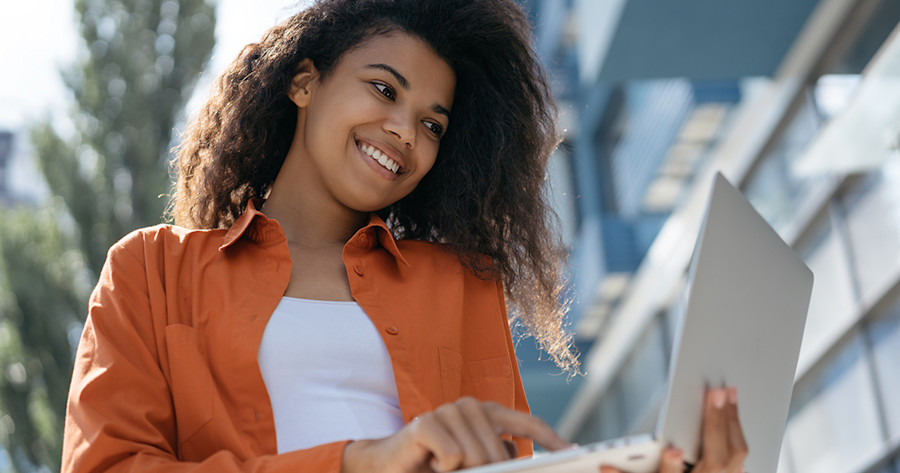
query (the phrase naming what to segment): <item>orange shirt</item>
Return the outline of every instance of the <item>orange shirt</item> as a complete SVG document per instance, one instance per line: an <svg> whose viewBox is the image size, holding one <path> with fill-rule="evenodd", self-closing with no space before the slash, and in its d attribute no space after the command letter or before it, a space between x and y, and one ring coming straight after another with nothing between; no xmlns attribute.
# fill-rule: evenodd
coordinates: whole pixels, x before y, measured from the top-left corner
<svg viewBox="0 0 900 473"><path fill-rule="evenodd" d="M89 314L78 350L68 401L62 463L63 472L126 471L294 472L298 471L339 472L344 441L278 455L272 409L257 362L258 349L267 322L287 287L292 267L285 235L278 223L254 209L253 202L229 230L193 230L161 225L133 232L112 247L90 302ZM404 422L464 395L494 401L524 412L528 411L507 322L502 283L479 279L461 265L454 253L437 244L393 239L383 221L375 216L342 249L353 296L381 334L391 358ZM531 441L517 439L520 455L531 455Z"/></svg>

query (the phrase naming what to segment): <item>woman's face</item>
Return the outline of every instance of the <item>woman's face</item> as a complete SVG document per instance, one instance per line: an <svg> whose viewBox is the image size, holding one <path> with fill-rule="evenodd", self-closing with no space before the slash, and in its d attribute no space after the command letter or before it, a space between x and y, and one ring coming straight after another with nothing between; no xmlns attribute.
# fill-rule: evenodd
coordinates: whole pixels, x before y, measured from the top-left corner
<svg viewBox="0 0 900 473"><path fill-rule="evenodd" d="M300 168L295 176L306 191L316 191L350 209L361 212L369 212L384 208L408 195L434 165L441 138L449 126L449 113L454 95L455 75L451 67L419 38L401 32L372 37L345 53L324 79L307 60L293 80L290 97L299 106L298 123L293 145L299 148Z"/></svg>

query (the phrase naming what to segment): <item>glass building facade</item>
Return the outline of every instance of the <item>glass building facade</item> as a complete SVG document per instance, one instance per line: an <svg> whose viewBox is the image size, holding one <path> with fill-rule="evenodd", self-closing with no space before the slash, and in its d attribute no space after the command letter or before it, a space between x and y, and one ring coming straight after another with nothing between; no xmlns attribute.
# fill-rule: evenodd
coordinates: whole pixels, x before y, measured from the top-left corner
<svg viewBox="0 0 900 473"><path fill-rule="evenodd" d="M688 50L671 51L656 71L633 68L622 58L641 54L637 28L654 25L634 2L536 1L524 2L537 24L538 46L558 83L558 94L568 131L550 182L572 251L573 287L577 300L570 317L582 354L585 376L573 384L541 385L534 370L523 361L526 388L539 415L550 389L565 393L566 404L552 421L571 440L583 442L652 431L664 393L673 337L681 312L687 269L713 172L722 171L815 272L815 281L778 471L782 473L900 473L900 113L900 101L889 93L866 94L878 86L900 88L900 5L895 0L791 2L791 7L765 1L739 7L757 36L782 38L782 47L761 40L763 51L743 50L739 32L729 37L728 18L703 17L698 10L680 26L705 34L717 47L734 45L733 60L704 65ZM584 26L602 3L619 5L601 12L617 16L603 40ZM845 132L848 125L888 131L870 134ZM707 2L680 0L684 11ZM642 31L650 39L664 27ZM840 117L853 113L864 118L849 121ZM717 48L704 53L714 62Z"/></svg>

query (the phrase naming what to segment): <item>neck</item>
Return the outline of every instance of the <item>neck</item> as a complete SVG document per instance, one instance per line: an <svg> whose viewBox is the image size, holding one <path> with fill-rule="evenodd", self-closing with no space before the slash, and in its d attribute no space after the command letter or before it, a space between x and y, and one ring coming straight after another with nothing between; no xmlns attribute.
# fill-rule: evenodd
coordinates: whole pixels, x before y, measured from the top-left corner
<svg viewBox="0 0 900 473"><path fill-rule="evenodd" d="M291 169L281 169L263 206L264 213L269 217L277 220L284 230L289 242L312 248L320 248L338 245L342 246L361 228L369 221L368 213L356 211L331 200L321 198L321 194L316 192L305 184L310 179L297 179L301 176L292 175Z"/></svg>

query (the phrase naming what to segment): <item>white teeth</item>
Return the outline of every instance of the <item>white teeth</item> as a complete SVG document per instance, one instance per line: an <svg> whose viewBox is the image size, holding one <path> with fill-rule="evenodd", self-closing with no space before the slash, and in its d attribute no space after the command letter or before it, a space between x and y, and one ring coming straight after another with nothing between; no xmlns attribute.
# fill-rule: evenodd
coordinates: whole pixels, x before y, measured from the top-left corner
<svg viewBox="0 0 900 473"><path fill-rule="evenodd" d="M362 144L360 147L361 150L371 157L382 166L396 174L401 166L393 160L376 148L367 144Z"/></svg>

